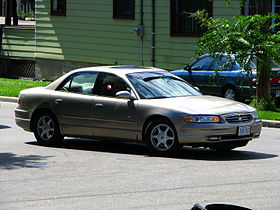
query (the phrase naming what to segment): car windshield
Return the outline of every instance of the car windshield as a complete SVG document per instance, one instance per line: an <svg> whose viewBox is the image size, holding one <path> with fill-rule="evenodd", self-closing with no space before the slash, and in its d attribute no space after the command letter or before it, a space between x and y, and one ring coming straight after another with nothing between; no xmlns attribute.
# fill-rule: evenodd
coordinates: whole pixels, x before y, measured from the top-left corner
<svg viewBox="0 0 280 210"><path fill-rule="evenodd" d="M189 96L202 95L201 93L182 80L178 78L172 74L168 72L144 72L139 73L133 73L126 75L136 90L138 94L141 99L150 99L161 98L180 97Z"/></svg>

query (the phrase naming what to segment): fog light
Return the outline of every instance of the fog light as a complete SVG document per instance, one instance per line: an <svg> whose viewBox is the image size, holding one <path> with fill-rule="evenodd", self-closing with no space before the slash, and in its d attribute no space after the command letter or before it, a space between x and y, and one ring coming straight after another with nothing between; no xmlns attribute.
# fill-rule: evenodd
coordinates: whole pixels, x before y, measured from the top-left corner
<svg viewBox="0 0 280 210"><path fill-rule="evenodd" d="M209 141L218 141L222 138L221 137L213 136L209 137L206 139Z"/></svg>

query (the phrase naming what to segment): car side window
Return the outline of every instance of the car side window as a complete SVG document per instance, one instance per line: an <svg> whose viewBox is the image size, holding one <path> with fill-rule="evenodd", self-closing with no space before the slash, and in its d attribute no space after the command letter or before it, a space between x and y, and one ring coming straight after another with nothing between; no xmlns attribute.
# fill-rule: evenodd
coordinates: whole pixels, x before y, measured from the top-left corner
<svg viewBox="0 0 280 210"><path fill-rule="evenodd" d="M101 73L98 77L94 87L94 91L93 94L101 96L115 97L117 92L122 91L129 91L131 90L125 81L121 78L113 74L107 73Z"/></svg>
<svg viewBox="0 0 280 210"><path fill-rule="evenodd" d="M208 70L210 66L213 61L213 59L211 57L207 56L208 57L204 57L193 63L190 68L192 70Z"/></svg>
<svg viewBox="0 0 280 210"><path fill-rule="evenodd" d="M58 88L58 90L70 92L74 93L78 93L88 95L92 95L93 93L93 89L95 82L97 78L98 73L79 73L81 74L77 74L72 77L69 78L62 86Z"/></svg>
<svg viewBox="0 0 280 210"><path fill-rule="evenodd" d="M210 68L212 70L220 70L229 71L233 70L233 63L234 61L227 57L215 57L215 58Z"/></svg>

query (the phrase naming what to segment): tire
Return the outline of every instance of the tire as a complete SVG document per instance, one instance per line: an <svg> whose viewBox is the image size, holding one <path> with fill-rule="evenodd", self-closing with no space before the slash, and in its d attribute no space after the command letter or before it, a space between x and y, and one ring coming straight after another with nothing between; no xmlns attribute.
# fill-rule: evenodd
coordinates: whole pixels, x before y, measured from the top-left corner
<svg viewBox="0 0 280 210"><path fill-rule="evenodd" d="M63 140L63 136L61 135L58 122L55 117L54 115L49 112L42 112L38 114L37 114L34 119L33 128L34 135L37 141L40 145L48 146L57 145L61 144Z"/></svg>
<svg viewBox="0 0 280 210"><path fill-rule="evenodd" d="M168 120L164 119L157 119L159 120L154 120L149 123L146 129L145 135L145 139L146 145L150 151L154 154L159 155L173 155L179 152L179 151L181 147L178 142L176 130L172 124Z"/></svg>
<svg viewBox="0 0 280 210"><path fill-rule="evenodd" d="M236 88L230 87L226 87L223 92L223 97L231 100L237 100L237 93L235 89Z"/></svg>

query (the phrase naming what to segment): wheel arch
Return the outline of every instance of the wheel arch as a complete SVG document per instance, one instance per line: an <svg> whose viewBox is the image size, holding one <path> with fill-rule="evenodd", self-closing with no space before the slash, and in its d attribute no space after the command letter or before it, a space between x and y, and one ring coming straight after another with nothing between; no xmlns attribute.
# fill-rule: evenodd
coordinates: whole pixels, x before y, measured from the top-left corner
<svg viewBox="0 0 280 210"><path fill-rule="evenodd" d="M224 96L224 95L226 91L226 90L230 88L234 90L236 94L236 97L238 97L239 93L238 94L238 89L237 89L235 84L230 83L226 83L228 84L225 84L222 88L221 94L223 98Z"/></svg>
<svg viewBox="0 0 280 210"><path fill-rule="evenodd" d="M158 115L152 115L147 118L143 124L142 130L142 134L141 137L142 137L141 141L144 142L145 140L145 134L149 124L151 124L149 123L155 120L162 119L163 119L168 121L172 126L176 133L177 135L177 131L173 123L168 117L162 115L156 114Z"/></svg>
<svg viewBox="0 0 280 210"><path fill-rule="evenodd" d="M51 114L55 119L57 122L57 119L55 115L50 109L46 108L39 108L37 109L32 113L31 117L30 128L33 133L34 129L34 124L36 117L37 116L41 113L45 113L43 112Z"/></svg>

